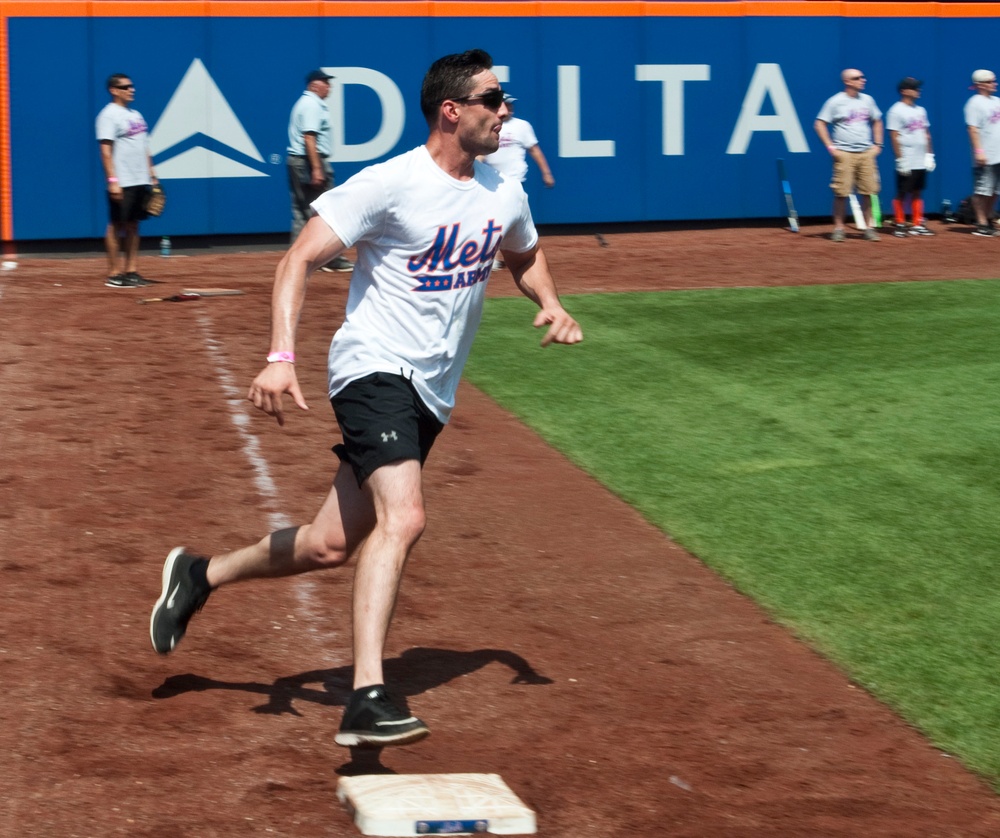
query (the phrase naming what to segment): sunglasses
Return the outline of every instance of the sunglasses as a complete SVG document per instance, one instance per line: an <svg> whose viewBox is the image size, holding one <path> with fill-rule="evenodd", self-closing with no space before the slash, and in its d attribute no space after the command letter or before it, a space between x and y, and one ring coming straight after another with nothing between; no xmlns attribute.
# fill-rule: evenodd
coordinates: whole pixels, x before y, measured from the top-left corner
<svg viewBox="0 0 1000 838"><path fill-rule="evenodd" d="M123 90L135 89L135 84L130 84L128 85L116 85L114 89Z"/></svg>
<svg viewBox="0 0 1000 838"><path fill-rule="evenodd" d="M449 97L453 101L469 103L480 102L487 107L493 109L498 108L504 101L505 92L501 89L497 88L477 94L461 97Z"/></svg>
<svg viewBox="0 0 1000 838"><path fill-rule="evenodd" d="M848 77L848 80L862 80L867 78L863 75L856 75L858 76L854 76Z"/></svg>

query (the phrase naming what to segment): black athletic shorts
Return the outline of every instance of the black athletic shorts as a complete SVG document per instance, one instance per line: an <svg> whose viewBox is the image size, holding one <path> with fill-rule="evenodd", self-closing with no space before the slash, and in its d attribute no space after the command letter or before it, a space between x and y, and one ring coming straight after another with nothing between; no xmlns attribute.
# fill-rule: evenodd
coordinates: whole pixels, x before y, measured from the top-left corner
<svg viewBox="0 0 1000 838"><path fill-rule="evenodd" d="M904 176L897 172L896 175L896 183L897 197L901 197L910 194L922 192L925 188L927 171L923 169L917 169Z"/></svg>
<svg viewBox="0 0 1000 838"><path fill-rule="evenodd" d="M343 437L343 443L332 447L335 454L353 468L359 487L379 467L399 460L416 459L423 465L437 436L444 425L431 413L409 380L400 374L378 372L353 381L330 399Z"/></svg>
<svg viewBox="0 0 1000 838"><path fill-rule="evenodd" d="M115 200L108 196L109 217L110 223L117 224L142 221L148 217L145 211L146 198L152 187L148 185L122 187L122 196L120 201Z"/></svg>

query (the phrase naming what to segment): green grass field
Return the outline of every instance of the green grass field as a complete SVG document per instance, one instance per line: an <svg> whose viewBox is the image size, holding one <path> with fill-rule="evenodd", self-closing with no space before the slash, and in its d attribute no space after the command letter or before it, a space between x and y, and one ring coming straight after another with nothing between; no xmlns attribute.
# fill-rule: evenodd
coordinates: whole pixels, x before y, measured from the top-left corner
<svg viewBox="0 0 1000 838"><path fill-rule="evenodd" d="M1000 709L1000 536L1000 281L963 281L572 296L563 301L586 330L583 345L540 349L531 324L534 308L526 299L491 299L466 375L676 540L732 582L950 753L956 754L1000 789L1000 751L995 741Z"/></svg>

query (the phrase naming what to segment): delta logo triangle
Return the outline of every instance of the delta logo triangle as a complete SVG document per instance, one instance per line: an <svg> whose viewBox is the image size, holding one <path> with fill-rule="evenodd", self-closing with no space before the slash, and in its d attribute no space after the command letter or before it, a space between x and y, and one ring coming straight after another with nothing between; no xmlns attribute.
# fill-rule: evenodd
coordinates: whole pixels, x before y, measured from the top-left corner
<svg viewBox="0 0 1000 838"><path fill-rule="evenodd" d="M264 165L262 156L200 59L195 57L150 134L150 152L155 157L165 152L174 152L165 158L155 161L158 179L194 179L268 177L267 173L234 158L234 153Z"/></svg>

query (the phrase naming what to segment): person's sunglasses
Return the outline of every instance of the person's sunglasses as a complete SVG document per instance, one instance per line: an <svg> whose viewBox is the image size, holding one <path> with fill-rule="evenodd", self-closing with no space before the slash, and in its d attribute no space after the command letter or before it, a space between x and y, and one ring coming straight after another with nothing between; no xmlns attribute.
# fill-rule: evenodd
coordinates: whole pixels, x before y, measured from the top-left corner
<svg viewBox="0 0 1000 838"><path fill-rule="evenodd" d="M128 85L117 85L116 84L115 89L124 90L135 89L135 85L134 84L130 84Z"/></svg>
<svg viewBox="0 0 1000 838"><path fill-rule="evenodd" d="M863 75L856 75L858 76L853 76L848 78L848 80L862 80L867 78Z"/></svg>
<svg viewBox="0 0 1000 838"><path fill-rule="evenodd" d="M486 91L482 93L461 97L449 97L453 101L469 103L476 102L480 102L487 107L492 109L497 108L503 103L505 94L503 90L498 88Z"/></svg>

